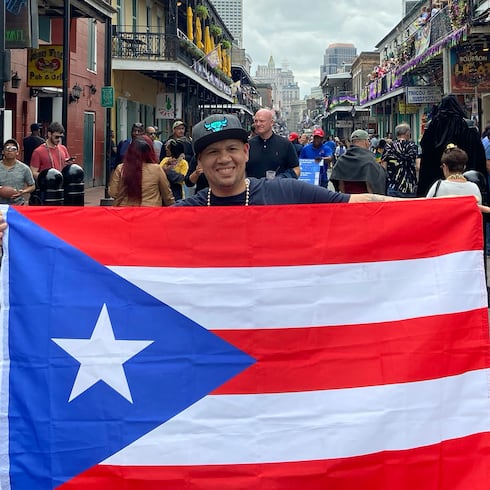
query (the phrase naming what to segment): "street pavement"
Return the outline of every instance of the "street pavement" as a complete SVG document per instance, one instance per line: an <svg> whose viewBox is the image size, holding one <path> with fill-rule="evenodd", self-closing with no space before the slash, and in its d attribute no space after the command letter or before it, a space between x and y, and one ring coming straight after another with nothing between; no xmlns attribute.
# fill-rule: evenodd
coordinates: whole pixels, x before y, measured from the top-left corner
<svg viewBox="0 0 490 490"><path fill-rule="evenodd" d="M105 186L97 186L95 187L85 187L85 193L84 200L85 206L93 206L108 205L105 199Z"/></svg>

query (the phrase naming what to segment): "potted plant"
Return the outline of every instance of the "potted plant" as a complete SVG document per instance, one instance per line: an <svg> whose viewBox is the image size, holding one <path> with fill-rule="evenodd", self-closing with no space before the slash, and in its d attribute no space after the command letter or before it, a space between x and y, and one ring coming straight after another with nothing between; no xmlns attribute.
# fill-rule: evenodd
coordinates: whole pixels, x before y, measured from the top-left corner
<svg viewBox="0 0 490 490"><path fill-rule="evenodd" d="M226 40L224 40L221 42L221 46L223 50L229 50L231 48L231 44L230 41Z"/></svg>
<svg viewBox="0 0 490 490"><path fill-rule="evenodd" d="M214 24L210 26L210 34L216 39L217 39L221 36L222 32L222 28Z"/></svg>
<svg viewBox="0 0 490 490"><path fill-rule="evenodd" d="M207 7L206 7L203 5L198 5L195 10L196 16L203 20L207 19L209 14L208 11Z"/></svg>

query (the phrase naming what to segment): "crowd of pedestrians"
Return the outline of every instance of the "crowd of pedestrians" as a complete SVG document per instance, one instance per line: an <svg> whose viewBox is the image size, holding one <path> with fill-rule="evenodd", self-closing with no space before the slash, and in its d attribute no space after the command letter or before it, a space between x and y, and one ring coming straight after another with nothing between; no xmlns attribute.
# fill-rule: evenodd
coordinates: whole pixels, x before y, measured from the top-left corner
<svg viewBox="0 0 490 490"><path fill-rule="evenodd" d="M132 123L130 137L116 144L112 131L110 148L111 176L108 190L115 206L167 206L183 202L209 205L220 202L219 187L238 173L244 155L245 203L254 203L263 189L272 189L272 201L289 202L289 198L276 196L297 185L293 183L301 179L301 167L304 161L317 162L320 176L316 186L338 194L334 197L323 194L320 199L347 201L354 195L373 195L394 198L407 198L444 195L453 188L455 194L468 193L476 196L480 202L486 203L490 165L490 127L486 127L481 137L475 127L470 125L455 95L446 95L433 112L419 145L413 140L410 126L404 122L394 127L394 137L381 138L362 129L355 130L347 140L337 136L325 134L324 129L315 126L310 133L292 133L286 138L274 133L275 111L261 108L255 115L251 132L245 131L235 117L229 114L214 115L197 124L188 136L185 122L177 119L172 125L172 132L167 139L161 140L158 128L137 122ZM46 141L40 135L40 125L31 124L31 134L23 139L25 165L19 158L20 148L15 139L4 142L3 160L0 165L0 203L23 204L40 173L45 169L54 168L61 171L72 159L62 141L64 130L61 124L53 121L47 129ZM206 167L208 149L203 152L202 141L214 143L220 141L235 141L236 146L214 148L214 167ZM302 199L315 201L323 191L315 188L313 198L304 189L302 181ZM284 183L257 185L262 179ZM478 196L473 185L464 185L469 179L481 190ZM269 202L267 197L261 203Z"/></svg>

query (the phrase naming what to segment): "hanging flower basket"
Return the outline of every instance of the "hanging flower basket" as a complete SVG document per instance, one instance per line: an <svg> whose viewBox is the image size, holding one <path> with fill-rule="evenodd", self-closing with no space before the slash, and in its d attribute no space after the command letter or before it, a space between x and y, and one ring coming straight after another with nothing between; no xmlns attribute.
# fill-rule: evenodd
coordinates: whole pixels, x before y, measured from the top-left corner
<svg viewBox="0 0 490 490"><path fill-rule="evenodd" d="M214 24L210 26L210 34L216 39L220 37L222 33L222 28Z"/></svg>
<svg viewBox="0 0 490 490"><path fill-rule="evenodd" d="M209 15L208 8L203 5L198 5L195 10L196 16L203 20L207 19Z"/></svg>

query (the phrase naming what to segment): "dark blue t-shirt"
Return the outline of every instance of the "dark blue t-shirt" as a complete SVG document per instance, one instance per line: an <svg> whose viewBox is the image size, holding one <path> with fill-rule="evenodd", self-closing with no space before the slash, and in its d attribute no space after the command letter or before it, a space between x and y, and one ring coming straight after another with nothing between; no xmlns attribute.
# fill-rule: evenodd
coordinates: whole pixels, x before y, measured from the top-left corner
<svg viewBox="0 0 490 490"><path fill-rule="evenodd" d="M309 184L309 183L290 178L260 179L250 178L250 190L249 205L272 205L295 204L334 203L344 203L349 201L350 195L348 194L337 193L325 188ZM237 196L225 197L217 197L211 194L211 205L216 206L221 206L244 205L246 200L245 191ZM176 206L207 206L208 189L206 188L197 193L192 197L176 202Z"/></svg>

